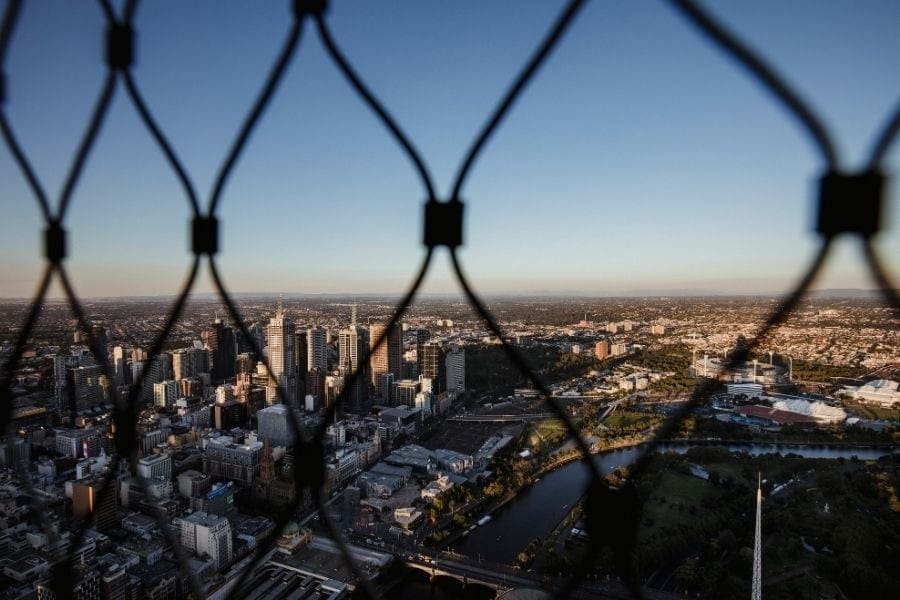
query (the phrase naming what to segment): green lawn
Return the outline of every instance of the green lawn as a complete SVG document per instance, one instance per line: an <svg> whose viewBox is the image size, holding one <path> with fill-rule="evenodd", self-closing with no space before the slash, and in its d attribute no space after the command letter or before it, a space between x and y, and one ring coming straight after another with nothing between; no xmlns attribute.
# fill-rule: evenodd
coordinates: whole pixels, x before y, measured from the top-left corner
<svg viewBox="0 0 900 600"><path fill-rule="evenodd" d="M682 524L686 524L694 520L697 513L703 510L702 505L702 499L719 493L713 485L699 478L673 471L667 471L662 473L649 500L644 504L642 519L646 527L646 535L651 536L654 530L664 527L676 528Z"/></svg>
<svg viewBox="0 0 900 600"><path fill-rule="evenodd" d="M623 410L616 410L608 417L603 421L603 425L613 430L620 429L625 429L631 427L645 428L650 426L660 419L648 413Z"/></svg>

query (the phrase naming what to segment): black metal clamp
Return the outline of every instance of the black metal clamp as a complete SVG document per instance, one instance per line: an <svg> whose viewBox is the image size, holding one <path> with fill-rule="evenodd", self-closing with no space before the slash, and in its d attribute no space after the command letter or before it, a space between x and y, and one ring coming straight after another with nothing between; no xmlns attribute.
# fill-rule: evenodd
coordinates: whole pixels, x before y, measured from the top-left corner
<svg viewBox="0 0 900 600"><path fill-rule="evenodd" d="M462 245L463 241L462 229L464 204L456 198L450 201L442 203L435 200L429 200L425 205L424 243L427 247L432 248L443 246L454 248Z"/></svg>
<svg viewBox="0 0 900 600"><path fill-rule="evenodd" d="M860 173L848 174L831 171L822 176L820 181L817 223L816 231L828 237L843 233L855 233L867 238L876 233L880 228L883 198L884 176L878 171L871 170Z"/></svg>

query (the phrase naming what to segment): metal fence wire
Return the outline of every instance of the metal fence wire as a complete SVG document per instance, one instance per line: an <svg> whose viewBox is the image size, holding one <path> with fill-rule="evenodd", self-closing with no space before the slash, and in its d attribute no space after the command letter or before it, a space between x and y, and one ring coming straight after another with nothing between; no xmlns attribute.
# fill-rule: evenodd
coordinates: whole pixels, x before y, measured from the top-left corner
<svg viewBox="0 0 900 600"><path fill-rule="evenodd" d="M166 324L151 346L148 362L160 355L196 281L201 263L206 262L219 297L271 377L272 371L240 313L221 276L217 265L218 237L217 209L227 181L296 53L304 27L310 20L334 65L389 132L412 163L424 190L424 259L411 284L370 352L376 351L415 298L438 247L446 247L461 291L492 333L500 339L508 359L527 376L577 444L591 476L584 507L591 541L572 577L549 587L559 597L567 599L584 580L603 547L612 550L616 572L634 598L647 597L637 574L633 553L641 510L634 482L639 480L655 445L669 436L694 407L710 397L715 382L699 384L688 402L662 424L643 456L630 467L630 482L613 489L604 480L576 426L551 394L546 384L508 339L465 275L456 250L462 245L463 185L484 147L579 13L584 0L569 1L481 128L461 162L448 198L440 200L425 160L339 48L327 25L327 0L293 0L287 35L262 87L222 161L204 209L190 175L145 102L133 72L135 0L127 0L120 16L108 0L97 0L106 22L106 76L54 207L7 117L5 107L10 98L3 69L22 1L8 1L0 30L0 128L7 148L23 174L44 218L45 268L13 349L2 370L0 419L5 433L11 427L13 375L33 332L52 278L59 279L71 310L107 376L112 380L112 368L67 277L65 215L115 94L120 85L181 184L192 215L192 262L181 288L168 313ZM809 135L823 160L817 220L821 244L812 263L746 346L731 350L724 366L730 372L790 314L810 288L826 261L835 238L846 232L859 238L865 263L895 318L900 312L900 299L871 242L880 227L885 178L880 166L900 128L900 105L892 114L873 145L864 168L858 172L843 171L828 128L772 66L692 0L668 0L670 4L717 47L750 73ZM344 559L358 581L362 593L374 598L378 594L354 561L340 531L324 509L325 460L324 451L325 425L347 400L358 374L351 372L337 401L327 407L325 422L311 435L306 435L295 412L289 411L296 441L296 501L277 513L275 528L259 546L231 592L231 598L244 596L247 576L255 570L307 494L313 498ZM134 471L139 457L135 432L140 397L147 369L124 397L117 393L114 405L115 447L100 495L112 485L121 460L128 461ZM69 596L75 580L75 554L92 518L90 514L77 523L67 559L53 569L51 585L58 598ZM176 556L183 576L195 598L204 594L162 510L157 508L155 518ZM17 474L28 493L32 510L41 515L46 509L30 482L27 466L19 464ZM620 516L600 526L601 514L611 512ZM40 518L38 523L48 528L49 519ZM287 396L278 388L279 399Z"/></svg>

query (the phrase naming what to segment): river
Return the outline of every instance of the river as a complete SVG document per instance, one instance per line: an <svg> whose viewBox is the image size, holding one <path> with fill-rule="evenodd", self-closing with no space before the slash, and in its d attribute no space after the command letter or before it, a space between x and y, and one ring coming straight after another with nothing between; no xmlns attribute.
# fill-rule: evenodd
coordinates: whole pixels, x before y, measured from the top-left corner
<svg viewBox="0 0 900 600"><path fill-rule="evenodd" d="M517 555L532 539L548 535L580 499L589 481L589 471L580 460L565 465L547 474L536 483L523 490L511 501L493 513L491 522L472 531L452 548L457 552L492 562L511 564ZM873 448L833 448L817 446L761 444L718 445L732 451L745 451L752 455L778 452L784 454L792 453L806 457L831 459L856 457L862 460L871 460L890 454L890 450ZM594 458L601 472L605 475L620 466L631 464L643 453L643 446L598 453ZM663 443L658 446L658 451L684 453L695 444Z"/></svg>

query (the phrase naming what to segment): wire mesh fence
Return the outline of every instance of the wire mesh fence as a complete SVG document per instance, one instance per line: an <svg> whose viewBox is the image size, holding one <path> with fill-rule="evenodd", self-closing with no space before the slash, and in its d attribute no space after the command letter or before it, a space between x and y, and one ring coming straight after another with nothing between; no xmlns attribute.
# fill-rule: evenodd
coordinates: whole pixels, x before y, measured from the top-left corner
<svg viewBox="0 0 900 600"><path fill-rule="evenodd" d="M17 91L0 78L0 126L10 158L18 165L44 218L44 270L9 360L3 365L1 418L4 432L11 426L13 375L32 336L52 279L60 281L70 308L110 381L114 373L67 274L66 216L115 94L121 88L181 185L192 217L192 258L187 275L167 315L166 324L151 345L147 362L161 355L205 264L228 315L262 361L271 380L274 373L231 296L219 269L218 210L225 185L296 55L301 35L315 31L335 66L390 134L418 174L425 198L422 263L383 331L373 342L371 353L378 350L414 300L439 248L446 247L459 287L474 310L501 343L508 358L530 380L576 444L591 477L585 508L591 543L571 577L552 590L558 597L569 598L585 579L603 546L613 550L616 572L635 598L646 597L632 557L641 512L634 481L639 481L654 446L667 439L693 409L711 396L715 382L704 383L657 431L648 451L632 466L630 482L614 489L605 482L576 424L509 339L465 275L457 249L463 245L463 186L487 143L577 17L584 1L574 0L567 3L486 120L463 157L447 198L440 198L424 157L342 52L328 25L327 0L294 0L284 42L219 167L212 190L204 203L191 177L142 94L134 69L136 0L128 0L119 15L109 0L98 0L106 25L106 74L58 198L51 200L4 110ZM857 237L862 247L865 264L895 316L900 307L896 291L872 243L883 213L885 176L881 165L900 128L900 106L890 117L877 138L863 168L857 172L844 171L828 128L775 69L692 0L673 0L669 3L719 49L760 83L813 140L823 162L816 228L822 239L814 260L746 346L734 348L723 365L726 373L736 368L789 316L808 291L826 263L835 238L844 233ZM275 515L275 527L258 546L251 561L231 587L230 597L247 595L246 583L306 495L324 509L325 460L324 449L325 426L348 400L358 373L350 373L339 399L327 407L324 422L309 436L293 411L289 422L296 440L295 501ZM135 433L142 389L148 379L146 369L124 397L114 398L115 449L100 495L115 484L112 474L124 460L135 470L140 454ZM73 588L78 547L91 522L90 514L78 522L67 559L53 570L51 587L58 597L66 597ZM162 510L157 508L155 516L192 594L199 598L205 594ZM377 592L353 557L338 526L330 518L327 509L319 512L364 594L377 598ZM0 31L0 65L3 69L23 2L8 1ZM31 484L26 466L20 465L18 476L29 494L32 510L40 514L47 509ZM601 527L601 515L610 510L621 516L612 526ZM277 397L287 397L280 386Z"/></svg>

